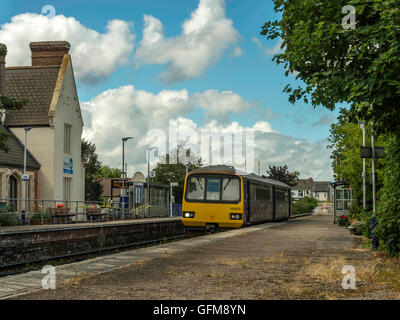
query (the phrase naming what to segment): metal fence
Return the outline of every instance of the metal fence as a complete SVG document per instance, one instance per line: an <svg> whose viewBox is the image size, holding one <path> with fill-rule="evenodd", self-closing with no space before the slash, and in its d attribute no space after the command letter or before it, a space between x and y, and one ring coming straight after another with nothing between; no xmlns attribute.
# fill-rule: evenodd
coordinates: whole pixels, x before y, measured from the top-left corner
<svg viewBox="0 0 400 320"><path fill-rule="evenodd" d="M132 203L128 200L125 202L109 200L99 201L77 201L55 200L33 199L8 198L6 199L0 199L0 215L13 215L23 224L29 224L33 225L38 224L75 223L127 220L156 217L163 217L172 216L168 206L161 206L157 203L153 206L148 203ZM23 212L24 203L25 201L25 212Z"/></svg>

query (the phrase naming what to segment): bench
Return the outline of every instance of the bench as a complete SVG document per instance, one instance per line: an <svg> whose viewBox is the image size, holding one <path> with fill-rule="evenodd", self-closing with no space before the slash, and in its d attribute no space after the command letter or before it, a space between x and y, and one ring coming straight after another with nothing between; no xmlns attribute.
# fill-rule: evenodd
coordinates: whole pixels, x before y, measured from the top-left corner
<svg viewBox="0 0 400 320"><path fill-rule="evenodd" d="M89 221L95 221L99 222L103 221L103 217L106 218L108 218L109 213L102 213L102 208L98 208L86 207L86 213L88 222Z"/></svg>
<svg viewBox="0 0 400 320"><path fill-rule="evenodd" d="M74 216L76 216L76 214L72 213L70 213L70 208L62 207L58 207L56 208L50 208L51 222L53 225L56 221L57 224L62 223L72 223L72 219L70 219ZM61 218L61 223L60 221Z"/></svg>

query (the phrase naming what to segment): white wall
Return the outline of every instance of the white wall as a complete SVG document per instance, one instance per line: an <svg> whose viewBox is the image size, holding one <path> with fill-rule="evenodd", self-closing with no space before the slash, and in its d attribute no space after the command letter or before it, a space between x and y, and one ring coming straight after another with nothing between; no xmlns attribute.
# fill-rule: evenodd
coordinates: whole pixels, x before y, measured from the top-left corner
<svg viewBox="0 0 400 320"><path fill-rule="evenodd" d="M84 201L84 170L81 161L81 147L82 121L80 111L79 100L77 95L73 73L72 65L70 60L65 74L53 120L54 125L55 139L56 143L54 149L54 195L55 199L63 199L63 177L68 177L72 178L72 188L71 200L78 201ZM71 125L71 154L64 154L64 127L65 123ZM63 173L64 156L71 156L73 160L73 174Z"/></svg>
<svg viewBox="0 0 400 320"><path fill-rule="evenodd" d="M30 152L40 164L41 167L38 173L38 199L48 199L52 200L54 196L53 190L54 188L54 147L55 143L54 130L49 127L37 127L30 130L27 137L27 147ZM25 133L23 128L11 128L12 131L19 139L23 144L25 141Z"/></svg>

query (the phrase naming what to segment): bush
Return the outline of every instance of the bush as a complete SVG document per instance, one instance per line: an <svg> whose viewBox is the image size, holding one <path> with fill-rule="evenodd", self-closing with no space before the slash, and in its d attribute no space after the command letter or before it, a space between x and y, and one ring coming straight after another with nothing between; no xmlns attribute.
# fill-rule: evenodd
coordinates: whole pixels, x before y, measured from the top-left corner
<svg viewBox="0 0 400 320"><path fill-rule="evenodd" d="M14 226L21 225L18 220L17 216L14 214L1 213L0 216L0 226Z"/></svg>
<svg viewBox="0 0 400 320"><path fill-rule="evenodd" d="M0 213L9 213L14 211L14 209L12 205L8 205L5 207L1 207L0 209Z"/></svg>
<svg viewBox="0 0 400 320"><path fill-rule="evenodd" d="M313 209L318 206L318 202L315 198L311 197L303 197L303 198L292 204L292 214L294 215L308 213L312 212Z"/></svg>
<svg viewBox="0 0 400 320"><path fill-rule="evenodd" d="M379 240L381 246L391 254L394 255L400 252L400 137L396 136L393 136L389 138L385 147L386 161L384 183L379 195L379 200L377 203L377 225L375 229L375 233Z"/></svg>
<svg viewBox="0 0 400 320"><path fill-rule="evenodd" d="M342 226L346 226L346 227L350 225L350 222L348 217L344 215L342 215L337 218L338 225Z"/></svg>
<svg viewBox="0 0 400 320"><path fill-rule="evenodd" d="M33 219L42 219L43 216L43 219L51 219L51 217L50 213L45 213L42 215L41 213L37 213L35 214L30 218Z"/></svg>

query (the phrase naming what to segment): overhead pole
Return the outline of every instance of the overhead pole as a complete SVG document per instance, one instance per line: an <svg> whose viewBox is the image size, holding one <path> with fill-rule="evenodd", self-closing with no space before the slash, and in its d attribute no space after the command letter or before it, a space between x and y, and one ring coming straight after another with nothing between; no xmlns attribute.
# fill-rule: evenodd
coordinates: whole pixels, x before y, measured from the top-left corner
<svg viewBox="0 0 400 320"><path fill-rule="evenodd" d="M376 221L376 183L375 162L375 144L374 131L373 127L374 123L372 119L371 124L371 139L372 159L372 188L373 206L372 227L372 245L373 249L377 249L378 245L378 242L374 232ZM372 111L373 107L371 104L371 109Z"/></svg>
<svg viewBox="0 0 400 320"><path fill-rule="evenodd" d="M363 184L363 207L364 213L366 210L366 160L367 159L363 158L363 170L362 174ZM363 146L364 148L366 143L365 128L365 123L364 121L360 121L360 126L363 132Z"/></svg>

